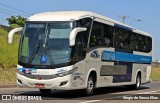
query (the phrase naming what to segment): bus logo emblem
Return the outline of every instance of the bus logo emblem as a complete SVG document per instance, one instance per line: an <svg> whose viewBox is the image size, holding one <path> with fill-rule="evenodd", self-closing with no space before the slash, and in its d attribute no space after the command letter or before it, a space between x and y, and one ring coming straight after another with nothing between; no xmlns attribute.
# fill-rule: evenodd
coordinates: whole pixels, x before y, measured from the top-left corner
<svg viewBox="0 0 160 103"><path fill-rule="evenodd" d="M100 55L96 49L95 52L94 50L91 54L91 57L95 58L99 58L100 56Z"/></svg>
<svg viewBox="0 0 160 103"><path fill-rule="evenodd" d="M41 76L37 76L37 79L40 80L43 78Z"/></svg>

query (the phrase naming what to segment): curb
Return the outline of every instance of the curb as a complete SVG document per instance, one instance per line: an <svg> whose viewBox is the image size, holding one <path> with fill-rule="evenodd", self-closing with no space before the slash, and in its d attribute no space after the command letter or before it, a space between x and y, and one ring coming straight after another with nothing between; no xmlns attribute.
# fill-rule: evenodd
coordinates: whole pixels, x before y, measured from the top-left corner
<svg viewBox="0 0 160 103"><path fill-rule="evenodd" d="M17 85L15 84L0 84L0 88L10 88L17 87Z"/></svg>

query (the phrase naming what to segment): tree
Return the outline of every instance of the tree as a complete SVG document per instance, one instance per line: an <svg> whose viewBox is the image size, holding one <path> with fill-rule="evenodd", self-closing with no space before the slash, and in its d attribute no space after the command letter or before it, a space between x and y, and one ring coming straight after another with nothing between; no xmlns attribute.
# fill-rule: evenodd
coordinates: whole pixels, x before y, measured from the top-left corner
<svg viewBox="0 0 160 103"><path fill-rule="evenodd" d="M7 18L8 24L9 24L11 28L23 27L27 19L19 15L19 16L14 17L16 16L12 16L9 18Z"/></svg>

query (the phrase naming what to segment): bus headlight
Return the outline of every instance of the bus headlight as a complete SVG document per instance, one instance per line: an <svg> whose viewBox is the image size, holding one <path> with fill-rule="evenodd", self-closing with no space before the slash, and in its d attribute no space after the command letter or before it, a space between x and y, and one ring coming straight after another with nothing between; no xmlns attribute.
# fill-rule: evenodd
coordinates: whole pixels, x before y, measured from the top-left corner
<svg viewBox="0 0 160 103"><path fill-rule="evenodd" d="M57 76L61 76L60 77L67 75L67 71L62 69L58 71L57 72Z"/></svg>
<svg viewBox="0 0 160 103"><path fill-rule="evenodd" d="M19 75L24 75L25 74L23 70L17 69L17 73L21 74Z"/></svg>
<svg viewBox="0 0 160 103"><path fill-rule="evenodd" d="M68 71L63 69L58 70L57 72L57 76L61 77L71 74L77 70L78 68L77 66L76 68L72 68L74 69Z"/></svg>

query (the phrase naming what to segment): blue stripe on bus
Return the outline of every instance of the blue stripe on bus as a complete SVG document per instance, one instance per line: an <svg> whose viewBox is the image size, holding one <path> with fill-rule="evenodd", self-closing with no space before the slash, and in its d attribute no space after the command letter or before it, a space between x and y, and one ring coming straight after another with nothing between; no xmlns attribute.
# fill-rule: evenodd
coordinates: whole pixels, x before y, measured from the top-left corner
<svg viewBox="0 0 160 103"><path fill-rule="evenodd" d="M114 24L114 26L118 28L122 28L129 31L132 31L132 28L128 27L118 24Z"/></svg>
<svg viewBox="0 0 160 103"><path fill-rule="evenodd" d="M107 51L106 50L102 52L102 60L115 61L130 62L140 63L144 63L151 64L152 60L152 57L150 56L146 56L134 54L119 52L117 52Z"/></svg>

